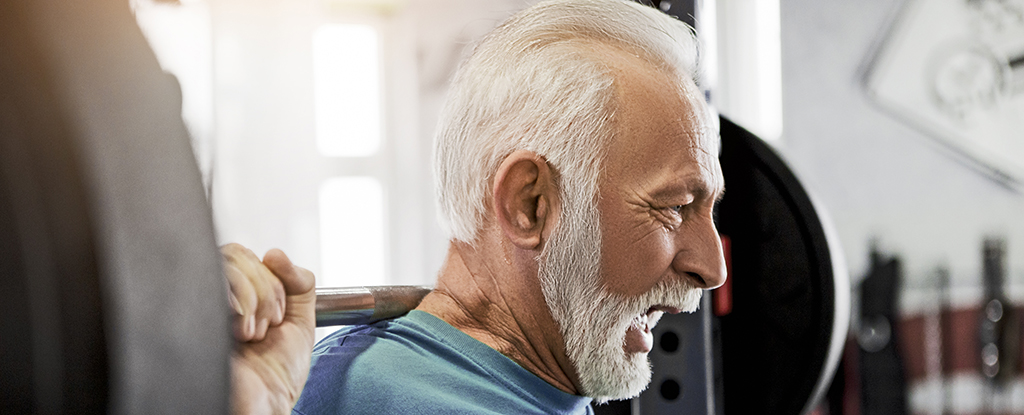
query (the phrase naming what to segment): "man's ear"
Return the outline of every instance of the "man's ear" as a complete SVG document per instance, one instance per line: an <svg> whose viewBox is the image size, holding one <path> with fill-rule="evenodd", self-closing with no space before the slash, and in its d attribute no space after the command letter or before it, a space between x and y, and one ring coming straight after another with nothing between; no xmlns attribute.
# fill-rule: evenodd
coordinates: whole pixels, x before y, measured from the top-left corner
<svg viewBox="0 0 1024 415"><path fill-rule="evenodd" d="M521 249L536 250L540 249L545 233L545 228L553 225L553 220L558 217L555 211L558 196L551 167L544 158L530 151L518 150L507 156L499 166L494 179L493 194L495 217L504 234L514 244Z"/></svg>

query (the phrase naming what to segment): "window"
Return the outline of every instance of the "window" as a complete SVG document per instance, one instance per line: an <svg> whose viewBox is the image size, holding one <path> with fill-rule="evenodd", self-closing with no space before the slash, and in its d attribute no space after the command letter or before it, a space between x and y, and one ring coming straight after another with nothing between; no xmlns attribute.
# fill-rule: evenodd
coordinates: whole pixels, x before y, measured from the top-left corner
<svg viewBox="0 0 1024 415"><path fill-rule="evenodd" d="M315 32L313 41L316 133L318 150L325 156L355 157L372 155L378 150L381 136L379 46L377 31L369 25L330 24L322 26Z"/></svg>
<svg viewBox="0 0 1024 415"><path fill-rule="evenodd" d="M782 133L781 41L779 0L718 0L705 3L711 11L705 24L717 26L702 31L707 45L718 50L711 52L715 55L717 71L712 101L719 111L767 141L779 140Z"/></svg>

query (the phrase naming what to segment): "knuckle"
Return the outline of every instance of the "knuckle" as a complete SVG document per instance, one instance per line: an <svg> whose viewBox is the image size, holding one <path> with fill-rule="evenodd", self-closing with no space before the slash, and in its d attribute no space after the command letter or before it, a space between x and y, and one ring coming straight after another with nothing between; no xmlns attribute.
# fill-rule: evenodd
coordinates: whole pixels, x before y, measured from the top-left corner
<svg viewBox="0 0 1024 415"><path fill-rule="evenodd" d="M241 252L244 248L240 244L234 243L228 243L230 244L223 245L220 250L223 255L228 256L235 255Z"/></svg>
<svg viewBox="0 0 1024 415"><path fill-rule="evenodd" d="M249 249L238 243L229 243L222 246L220 250L225 259L235 262L238 261L256 258L255 254Z"/></svg>

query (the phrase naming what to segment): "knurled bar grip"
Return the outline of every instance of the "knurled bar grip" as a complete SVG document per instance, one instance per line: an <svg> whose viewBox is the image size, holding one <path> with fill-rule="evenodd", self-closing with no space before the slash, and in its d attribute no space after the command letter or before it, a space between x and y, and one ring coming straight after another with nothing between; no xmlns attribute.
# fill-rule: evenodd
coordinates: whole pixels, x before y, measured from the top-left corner
<svg viewBox="0 0 1024 415"><path fill-rule="evenodd" d="M371 286L361 287L316 288L316 327L344 325L366 324L381 320L400 316L405 314L416 307L425 295L431 291L432 287L422 286Z"/></svg>

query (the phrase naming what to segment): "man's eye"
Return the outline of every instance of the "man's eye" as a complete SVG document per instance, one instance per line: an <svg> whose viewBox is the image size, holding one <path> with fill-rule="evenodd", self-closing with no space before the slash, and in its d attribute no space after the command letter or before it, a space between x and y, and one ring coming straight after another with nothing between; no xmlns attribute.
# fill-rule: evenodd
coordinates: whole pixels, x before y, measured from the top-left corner
<svg viewBox="0 0 1024 415"><path fill-rule="evenodd" d="M682 211L685 207L687 205L677 205L670 207L670 209L677 213L682 213Z"/></svg>

